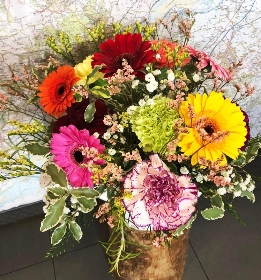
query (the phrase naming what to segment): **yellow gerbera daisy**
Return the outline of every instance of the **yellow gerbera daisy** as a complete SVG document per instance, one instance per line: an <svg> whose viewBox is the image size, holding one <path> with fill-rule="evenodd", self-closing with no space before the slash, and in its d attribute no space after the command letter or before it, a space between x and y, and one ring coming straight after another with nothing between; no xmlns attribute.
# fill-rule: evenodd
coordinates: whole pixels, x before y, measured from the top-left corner
<svg viewBox="0 0 261 280"><path fill-rule="evenodd" d="M74 85L82 85L84 86L86 84L86 80L87 76L93 71L92 65L91 67L92 56L89 56L82 62L74 66L76 76L80 78L80 80ZM91 84L93 83L100 78L103 78L104 74L99 71L95 73L93 77L92 77L88 80L87 84Z"/></svg>
<svg viewBox="0 0 261 280"><path fill-rule="evenodd" d="M198 93L194 95L190 94L188 96L187 101L183 101L179 110L180 115L184 120L185 124L188 128L188 133L181 133L179 136L179 145L185 156L191 156L191 164L194 165L199 162L200 157L206 158L207 160L216 161L223 158L222 163L226 163L226 158L222 155L226 155L233 159L236 159L239 153L239 149L244 145L246 138L247 131L243 113L238 106L229 99L224 99L222 93L212 91L209 95L205 94L201 95Z"/></svg>

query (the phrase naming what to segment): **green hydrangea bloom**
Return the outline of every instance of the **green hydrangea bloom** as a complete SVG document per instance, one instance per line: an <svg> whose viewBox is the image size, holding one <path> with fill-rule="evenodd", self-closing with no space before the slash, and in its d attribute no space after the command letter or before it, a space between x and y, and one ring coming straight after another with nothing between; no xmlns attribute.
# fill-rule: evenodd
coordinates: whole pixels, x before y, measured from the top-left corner
<svg viewBox="0 0 261 280"><path fill-rule="evenodd" d="M145 152L151 152L160 153L166 145L172 138L175 133L173 129L175 119L179 118L178 111L172 108L167 105L168 101L172 101L171 99L166 97L159 96L154 98L154 104L149 105L147 104L140 106L136 107L136 110L132 113L130 117L130 121L132 125L132 129L136 134L140 142L139 146L142 147Z"/></svg>

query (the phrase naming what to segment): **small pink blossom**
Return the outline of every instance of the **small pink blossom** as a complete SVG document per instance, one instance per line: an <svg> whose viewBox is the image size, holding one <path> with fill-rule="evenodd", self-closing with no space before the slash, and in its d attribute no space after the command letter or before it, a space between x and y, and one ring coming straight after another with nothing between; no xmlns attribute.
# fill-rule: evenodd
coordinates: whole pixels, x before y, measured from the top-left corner
<svg viewBox="0 0 261 280"><path fill-rule="evenodd" d="M131 150L131 154L130 152L126 153L122 152L122 156L124 157L124 161L128 162L128 161L132 160L136 161L140 163L142 160L141 156L140 155L138 150L136 149L132 151Z"/></svg>
<svg viewBox="0 0 261 280"><path fill-rule="evenodd" d="M190 176L178 176L171 172L164 162L160 160L159 155L155 154L150 156L150 160L136 164L131 172L125 177L124 186L125 192L130 193L132 197L126 196L123 200L126 209L129 213L135 225L144 229L150 226L152 230L173 230L187 223L195 210L195 205L197 201L198 194L198 190L196 185L190 182Z"/></svg>
<svg viewBox="0 0 261 280"><path fill-rule="evenodd" d="M107 184L113 185L115 181L120 182L124 180L122 175L123 171L121 168L121 166L119 166L116 164L112 163L108 163L104 169L103 167L102 173L102 177L107 177L108 179Z"/></svg>

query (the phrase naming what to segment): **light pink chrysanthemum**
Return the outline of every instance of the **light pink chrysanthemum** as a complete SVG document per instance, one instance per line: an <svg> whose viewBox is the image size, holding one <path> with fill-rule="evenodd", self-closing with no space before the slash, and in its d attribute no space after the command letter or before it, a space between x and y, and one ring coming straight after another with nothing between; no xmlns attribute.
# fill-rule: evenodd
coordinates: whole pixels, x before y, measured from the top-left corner
<svg viewBox="0 0 261 280"><path fill-rule="evenodd" d="M127 194L123 200L126 209L129 213L132 220L136 226L144 229L151 226L152 230L173 230L187 223L195 210L195 203L197 202L198 192L197 186L190 182L190 176L178 176L171 172L164 162L160 160L159 155L155 154L150 156L150 161L144 161L136 165L133 169L127 176L124 183L124 188L126 192L131 194L131 198Z"/></svg>
<svg viewBox="0 0 261 280"><path fill-rule="evenodd" d="M54 133L50 142L51 152L54 156L54 162L65 171L69 182L72 187L86 187L88 186L92 188L94 186L92 178L93 173L91 168L96 165L101 165L106 162L98 156L103 153L105 147L100 144L100 140L93 136L89 134L89 131L85 129L79 131L74 125L70 125L67 127L64 126L60 128L60 133Z"/></svg>
<svg viewBox="0 0 261 280"><path fill-rule="evenodd" d="M198 61L197 68L200 70L208 66L209 64L211 67L211 71L214 72L215 70L217 77L218 77L225 81L228 80L229 76L229 71L224 68L216 63L208 54L202 51L199 51L190 46L187 45L186 48L191 56L195 57Z"/></svg>

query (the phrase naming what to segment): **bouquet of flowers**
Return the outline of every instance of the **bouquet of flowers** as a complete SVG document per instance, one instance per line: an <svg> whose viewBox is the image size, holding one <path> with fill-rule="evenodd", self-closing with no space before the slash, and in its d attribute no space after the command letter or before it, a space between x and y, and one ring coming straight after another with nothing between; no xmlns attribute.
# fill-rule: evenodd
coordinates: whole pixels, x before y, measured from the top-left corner
<svg viewBox="0 0 261 280"><path fill-rule="evenodd" d="M172 238L176 238L192 225L198 214L209 220L222 218L226 209L239 219L233 207L233 199L244 196L254 202L254 181L243 167L256 157L261 142L260 137L250 138L249 118L240 106L240 101L254 92L254 86L234 84L230 86L235 70L241 63L233 63L227 70L219 65L206 53L195 49L188 43L193 20L188 12L189 18L179 20L180 37L184 39L183 43L174 40L171 27L162 21L154 24L136 22L135 26L123 26L118 23L106 25L102 21L86 31L86 38L77 35L77 43L72 44L67 34L60 32L56 36L48 36L46 42L54 54L47 61L24 67L22 75L18 75L11 67L11 80L2 82L1 86L5 88L5 93L0 96L1 110L31 116L31 121L23 122L14 119L8 123L17 128L8 133L10 145L6 150L0 152L1 179L40 173L40 183L46 190L44 211L45 217L41 225L41 231L52 231L50 256L59 252L70 238L79 241L82 237L81 223L86 213L92 211L97 204L97 200L100 196L104 201L93 215L102 222L107 222L112 230L112 237L105 246L109 255L114 255L112 270L117 270L121 259L136 256L125 250L125 244L129 242L126 229L132 228L151 231L153 245L158 246L167 246ZM44 161L41 165L33 162L31 155L41 155ZM201 199L207 199L210 206L203 208L197 202ZM159 38L158 34L166 32L164 38ZM111 248L116 245L116 251Z"/></svg>

